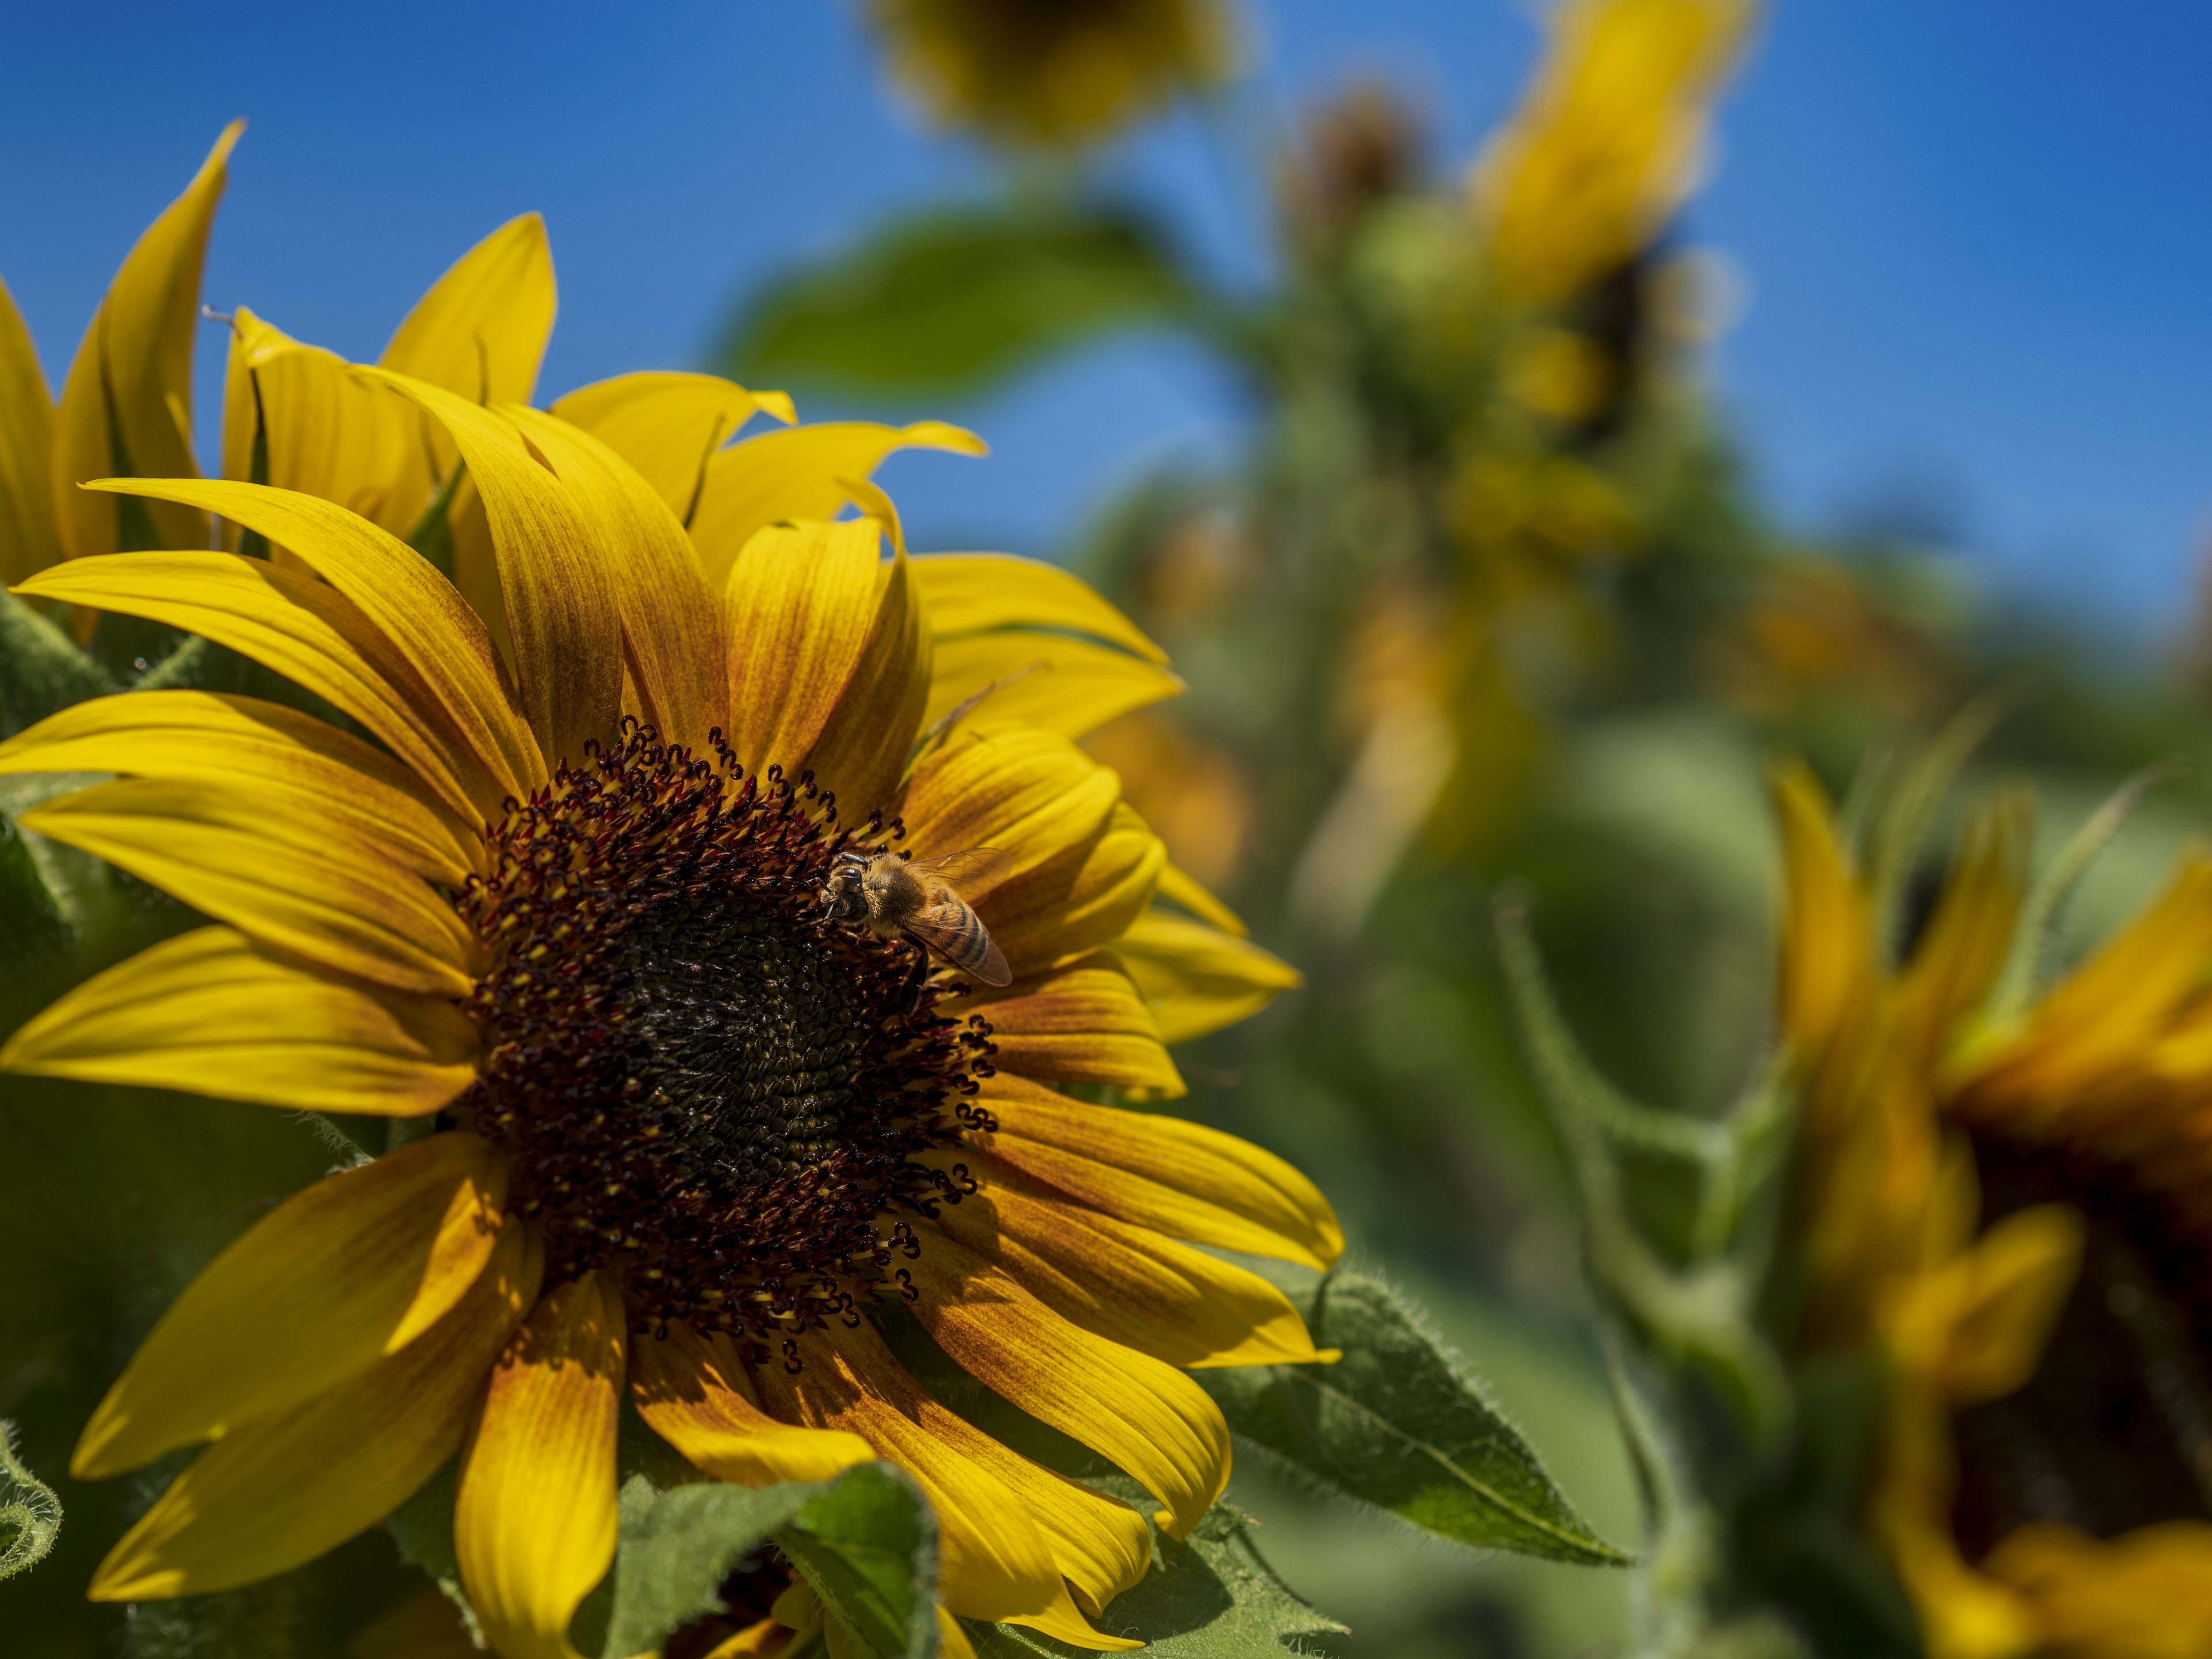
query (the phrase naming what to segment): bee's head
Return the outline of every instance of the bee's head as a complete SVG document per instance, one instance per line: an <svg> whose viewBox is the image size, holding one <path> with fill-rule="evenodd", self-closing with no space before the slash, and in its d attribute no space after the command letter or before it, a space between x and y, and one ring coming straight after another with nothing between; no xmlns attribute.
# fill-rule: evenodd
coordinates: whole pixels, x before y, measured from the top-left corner
<svg viewBox="0 0 2212 1659"><path fill-rule="evenodd" d="M848 851L836 855L829 872L822 894L824 909L832 921L848 926L865 917L866 908L863 880L866 866L866 857Z"/></svg>

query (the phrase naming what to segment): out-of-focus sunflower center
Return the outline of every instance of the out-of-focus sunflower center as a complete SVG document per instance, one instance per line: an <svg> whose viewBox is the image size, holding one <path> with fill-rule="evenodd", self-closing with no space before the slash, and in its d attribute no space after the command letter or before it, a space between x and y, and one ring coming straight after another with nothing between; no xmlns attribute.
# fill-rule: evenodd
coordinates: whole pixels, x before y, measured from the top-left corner
<svg viewBox="0 0 2212 1659"><path fill-rule="evenodd" d="M2056 1521L2105 1539L2163 1520L2212 1519L2212 1247L2167 1202L2112 1164L2063 1150L2022 1147L1978 1129L1973 1135L1987 1225L2033 1204L2063 1200L2081 1212L2087 1224L2081 1273L2033 1376L2018 1390L1963 1411L1955 1421L1960 1480L1954 1523L1962 1550L1973 1559L2023 1522Z"/></svg>
<svg viewBox="0 0 2212 1659"><path fill-rule="evenodd" d="M924 958L830 925L821 896L830 864L842 848L884 845L878 821L858 841L806 783L747 775L726 751L704 760L633 728L621 746L561 774L544 797L514 810L490 836L491 871L460 902L494 957L466 1007L483 1032L486 1058L461 1109L477 1130L512 1149L511 1208L539 1222L555 1279L606 1267L620 1271L641 1328L675 1321L787 1342L805 1326L854 1312L914 1243L896 1211L927 1211L945 1184L913 1156L957 1139L991 1050L983 1021L947 1018Z"/></svg>

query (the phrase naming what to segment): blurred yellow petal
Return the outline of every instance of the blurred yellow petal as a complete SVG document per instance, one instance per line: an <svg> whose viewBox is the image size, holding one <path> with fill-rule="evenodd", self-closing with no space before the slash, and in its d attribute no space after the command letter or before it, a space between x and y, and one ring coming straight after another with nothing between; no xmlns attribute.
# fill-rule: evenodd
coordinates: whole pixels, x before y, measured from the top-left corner
<svg viewBox="0 0 2212 1659"><path fill-rule="evenodd" d="M1208 889L1170 860L1162 870L1158 882L1158 896L1240 940L1249 936L1249 927Z"/></svg>
<svg viewBox="0 0 2212 1659"><path fill-rule="evenodd" d="M555 276L544 222L537 213L526 213L500 227L461 257L423 295L398 326L379 360L379 367L459 395L472 404L528 404L557 309ZM439 469L441 474L453 458L447 450Z"/></svg>
<svg viewBox="0 0 2212 1659"><path fill-rule="evenodd" d="M943 1603L939 1601L935 1609L939 1631L939 1650L942 1659L975 1659L975 1652L964 1630Z"/></svg>
<svg viewBox="0 0 2212 1659"><path fill-rule="evenodd" d="M1862 994L1873 970L1871 926L1866 897L1835 836L1826 795L1808 768L1795 763L1778 772L1773 782L1786 869L1786 907L1782 926L1780 1017L1784 1033L1803 1056L1817 1055L1843 1018L1852 998Z"/></svg>
<svg viewBox="0 0 2212 1659"><path fill-rule="evenodd" d="M639 1414L691 1463L720 1479L756 1486L788 1480L822 1480L876 1455L866 1440L843 1431L799 1426L778 1420L760 1408L750 1378L728 1337L717 1332L703 1337L679 1322L672 1323L666 1337L635 1339L632 1349L629 1379Z"/></svg>
<svg viewBox="0 0 2212 1659"><path fill-rule="evenodd" d="M93 698L64 709L0 744L0 775L44 772L102 772L221 785L273 817L290 811L337 821L348 833L374 842L416 874L457 889L482 860L482 839L425 792L410 772L375 748L309 714L259 699L203 691L141 690L126 698Z"/></svg>
<svg viewBox="0 0 2212 1659"><path fill-rule="evenodd" d="M231 343L226 369L222 473L228 480L252 482L258 465L264 483L323 498L356 514L402 538L413 530L430 497L434 481L419 413L387 389L365 381L337 354L294 340L241 305L231 320Z"/></svg>
<svg viewBox="0 0 2212 1659"><path fill-rule="evenodd" d="M1098 1210L1191 1242L1299 1261L1324 1269L1343 1253L1343 1232L1332 1209L1314 1185L1286 1162L1249 1143L1198 1124L1164 1115L1081 1103L1024 1079L1003 1075L984 1081L980 1098L998 1121L998 1132L977 1137L980 1145L1016 1169Z"/></svg>
<svg viewBox="0 0 2212 1659"><path fill-rule="evenodd" d="M925 615L912 578L912 562L902 552L878 568L878 594L869 633L838 702L805 763L821 786L835 793L842 822L858 825L876 810L892 815L930 693L933 649Z"/></svg>
<svg viewBox="0 0 2212 1659"><path fill-rule="evenodd" d="M0 586L19 582L64 556L55 522L52 453L56 410L36 349L4 282L0 282Z"/></svg>
<svg viewBox="0 0 2212 1659"><path fill-rule="evenodd" d="M533 449L549 463L605 544L600 564L613 588L621 615L623 659L640 702L635 714L667 741L703 751L710 728L725 728L723 617L679 520L643 477L606 445L564 421L519 407L508 411Z"/></svg>
<svg viewBox="0 0 2212 1659"><path fill-rule="evenodd" d="M982 1014L991 1026L996 1065L1017 1073L1069 1083L1111 1085L1176 1097L1187 1091L1136 987L1111 957L1095 954L1065 968L1019 979L1003 990L978 992L964 1006Z"/></svg>
<svg viewBox="0 0 2212 1659"><path fill-rule="evenodd" d="M394 991L461 997L470 992L478 946L466 925L427 883L338 829L335 819L307 813L271 821L229 793L204 783L137 778L103 785L53 799L20 819L25 827L104 859L266 945Z"/></svg>
<svg viewBox="0 0 2212 1659"><path fill-rule="evenodd" d="M255 559L210 551L120 554L49 568L16 591L150 618L206 636L268 666L357 720L458 814L481 820L479 762L440 719L430 691L396 647L353 602L323 583Z"/></svg>
<svg viewBox="0 0 2212 1659"><path fill-rule="evenodd" d="M1175 1365L1190 1368L1316 1361L1321 1358L1302 1320L1280 1291L1255 1274L1144 1227L1038 1194L1009 1180L995 1179L957 1204L940 1205L939 1225L972 1250L1005 1267L1033 1295L1085 1328ZM937 1154L947 1165L963 1154Z"/></svg>
<svg viewBox="0 0 2212 1659"><path fill-rule="evenodd" d="M476 1027L447 1000L372 992L273 959L230 928L209 927L159 944L80 985L26 1023L0 1048L0 1070L189 1092L288 1108L377 1115L419 1116L448 1105L476 1075Z"/></svg>
<svg viewBox="0 0 2212 1659"><path fill-rule="evenodd" d="M980 456L988 449L975 434L939 422L926 421L899 428L862 422L822 423L763 434L716 453L708 465L705 483L688 523L712 584L724 586L728 568L756 532L765 526L783 521L829 520L849 498L843 480L868 479L887 455L898 449L920 447Z"/></svg>
<svg viewBox="0 0 2212 1659"><path fill-rule="evenodd" d="M509 1218L483 1271L453 1310L412 1341L302 1403L246 1424L200 1455L107 1554L90 1589L94 1601L125 1601L205 1594L256 1582L303 1565L382 1521L458 1450L491 1364L536 1297L542 1264L523 1223Z"/></svg>
<svg viewBox="0 0 2212 1659"><path fill-rule="evenodd" d="M87 1424L70 1466L79 1478L98 1478L139 1467L171 1449L221 1435L305 1401L405 1347L459 1302L492 1256L506 1192L505 1164L482 1137L463 1131L440 1133L307 1188L263 1218L198 1277L160 1322Z"/></svg>
<svg viewBox="0 0 2212 1659"><path fill-rule="evenodd" d="M1966 825L1954 866L1921 941L1899 981L1897 1000L1901 1039L1915 1067L1925 1073L1939 1060L1949 1034L1987 997L2004 964L2025 891L2033 834L2033 796L2008 793L1974 816Z"/></svg>
<svg viewBox="0 0 2212 1659"><path fill-rule="evenodd" d="M963 1617L1024 1625L1087 1649L1120 1651L1139 1644L1092 1632L1073 1603L1060 1575L1091 1579L1102 1565L1111 1579L1129 1576L1125 1562L1058 1559L1026 1500L1060 1478L1018 1459L923 1392L868 1325L848 1330L834 1325L809 1341L806 1360L795 1374L771 1363L759 1376L763 1393L778 1415L854 1432L912 1475L933 1503L940 1529L940 1599ZM1142 1540L1142 1522L1133 1512L1121 1510Z"/></svg>
<svg viewBox="0 0 2212 1659"><path fill-rule="evenodd" d="M1999 1397L2026 1383L2039 1360L2076 1279L2085 1232L2080 1215L2062 1205L2041 1205L2008 1215L1939 1269L1911 1282L1891 1340L1945 1401L1962 1407Z"/></svg>
<svg viewBox="0 0 2212 1659"><path fill-rule="evenodd" d="M1248 940L1155 907L1146 911L1112 946L1152 1010L1161 1041L1171 1045L1206 1035L1255 1014L1276 996L1302 983L1298 971Z"/></svg>
<svg viewBox="0 0 2212 1659"><path fill-rule="evenodd" d="M199 324L200 280L210 229L227 180L227 161L245 125L241 120L227 126L190 186L150 226L128 254L87 331L64 382L53 448L54 511L62 545L70 558L131 549L197 549L209 544L205 515L185 506L124 503L75 489L81 481L136 473L156 477L198 477L191 431L193 346Z"/></svg>
<svg viewBox="0 0 2212 1659"><path fill-rule="evenodd" d="M489 1644L506 1659L577 1659L566 1633L576 1607L611 1565L617 1540L616 1442L624 1364L626 1318L620 1293L606 1274L595 1273L558 1286L544 1296L494 1368L478 1425L463 1457L453 1521L455 1550L464 1585Z"/></svg>
<svg viewBox="0 0 2212 1659"><path fill-rule="evenodd" d="M2063 1524L2031 1522L2004 1537L1981 1565L1984 1573L2013 1587L2028 1603L2041 1641L2063 1652L2101 1659L2191 1659L2212 1650L2212 1524L2185 1519L2148 1526L2106 1540L2091 1538Z"/></svg>
<svg viewBox="0 0 2212 1659"><path fill-rule="evenodd" d="M721 592L732 647L730 665L730 740L740 763L755 774L774 763L794 778L823 732L868 647L878 610L882 528L874 520L844 523L779 524L759 532L726 566Z"/></svg>
<svg viewBox="0 0 2212 1659"><path fill-rule="evenodd" d="M963 1369L1028 1413L1105 1457L1137 1480L1167 1507L1156 1518L1173 1536L1183 1537L1224 1489L1231 1464L1227 1425L1210 1397L1173 1368L1072 1324L1023 1288L1017 1279L947 1235L923 1237L921 1253L907 1269L921 1294L912 1308L925 1328Z"/></svg>
<svg viewBox="0 0 2212 1659"><path fill-rule="evenodd" d="M720 377L682 372L648 371L628 374L586 386L563 396L552 405L550 413L587 431L611 448L647 480L681 521L689 522L701 498L710 459L755 412L765 412L788 426L797 418L789 398L780 392L753 392Z"/></svg>

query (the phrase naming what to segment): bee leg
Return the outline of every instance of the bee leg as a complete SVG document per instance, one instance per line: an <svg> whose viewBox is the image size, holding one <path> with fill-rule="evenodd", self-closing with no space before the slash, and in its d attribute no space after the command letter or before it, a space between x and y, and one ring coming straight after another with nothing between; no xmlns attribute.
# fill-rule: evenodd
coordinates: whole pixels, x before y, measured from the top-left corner
<svg viewBox="0 0 2212 1659"><path fill-rule="evenodd" d="M901 1009L902 1013L912 1013L919 1008L927 988L930 973L930 963L927 951L919 945L909 943L914 957Z"/></svg>

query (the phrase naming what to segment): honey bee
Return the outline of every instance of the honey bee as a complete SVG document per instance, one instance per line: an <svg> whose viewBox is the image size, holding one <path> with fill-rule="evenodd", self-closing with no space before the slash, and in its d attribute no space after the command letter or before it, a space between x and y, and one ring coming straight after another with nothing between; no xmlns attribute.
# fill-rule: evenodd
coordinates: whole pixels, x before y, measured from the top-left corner
<svg viewBox="0 0 2212 1659"><path fill-rule="evenodd" d="M1006 958L972 907L1009 873L1012 860L1004 850L970 848L930 860L910 860L901 854L846 851L837 854L822 896L830 921L843 927L861 927L882 939L906 938L988 986L1006 986L1012 977Z"/></svg>

